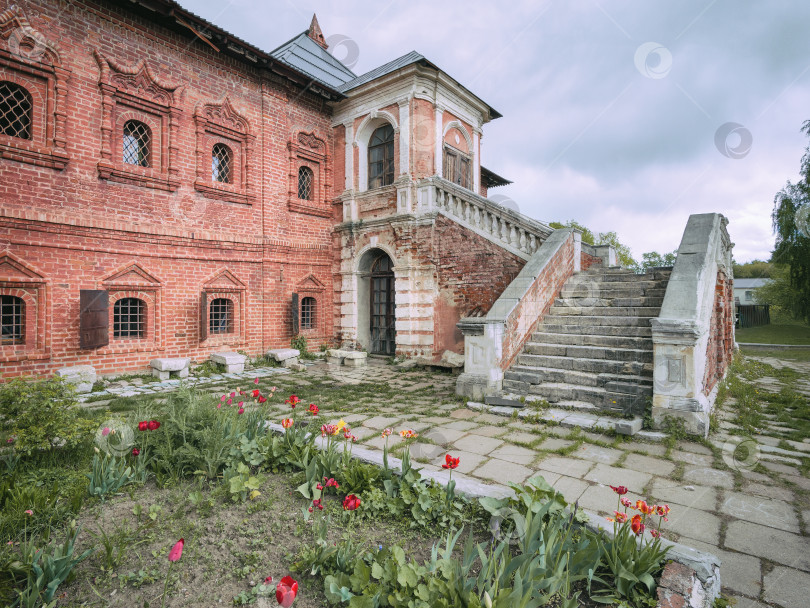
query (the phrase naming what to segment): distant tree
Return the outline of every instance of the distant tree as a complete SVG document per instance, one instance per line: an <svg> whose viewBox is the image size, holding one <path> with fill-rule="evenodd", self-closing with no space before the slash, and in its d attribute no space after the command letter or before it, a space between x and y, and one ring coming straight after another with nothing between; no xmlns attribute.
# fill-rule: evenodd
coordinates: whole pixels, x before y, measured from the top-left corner
<svg viewBox="0 0 810 608"><path fill-rule="evenodd" d="M593 232L583 225L572 219L564 223L556 222L550 222L550 227L557 229L569 227L576 229L582 232L582 241L593 246L595 243L595 236Z"/></svg>
<svg viewBox="0 0 810 608"><path fill-rule="evenodd" d="M633 257L630 248L620 242L616 232L610 232L594 234L591 230L573 219L564 223L558 222L549 222L550 227L557 229L569 227L582 231L582 242L592 245L609 245L613 246L616 252L618 261L621 266L628 268L637 268L637 262Z"/></svg>
<svg viewBox="0 0 810 608"><path fill-rule="evenodd" d="M790 311L794 317L810 323L810 225L810 221L806 207L810 206L810 147L808 145L802 158L800 171L801 179L796 183L787 182L784 188L777 193L774 200L774 209L772 215L773 227L776 234L776 241L772 259L776 263L785 264L789 267L788 274L789 285L794 294L790 299ZM801 130L810 137L810 121L805 121ZM800 210L806 224L800 226L797 216Z"/></svg>
<svg viewBox="0 0 810 608"><path fill-rule="evenodd" d="M734 278L771 278L774 271L773 265L769 262L760 260L755 260L742 264L734 263L733 266Z"/></svg>
<svg viewBox="0 0 810 608"><path fill-rule="evenodd" d="M788 318L793 316L793 311L797 303L795 301L798 296L797 292L792 287L790 283L790 269L788 265L772 265L770 280L761 287L754 289L754 301L758 304L771 304L771 318Z"/></svg>
<svg viewBox="0 0 810 608"><path fill-rule="evenodd" d="M677 249L669 253L661 254L655 251L649 252L642 254L642 258L636 269L637 272L645 272L648 268L673 266L677 256Z"/></svg>

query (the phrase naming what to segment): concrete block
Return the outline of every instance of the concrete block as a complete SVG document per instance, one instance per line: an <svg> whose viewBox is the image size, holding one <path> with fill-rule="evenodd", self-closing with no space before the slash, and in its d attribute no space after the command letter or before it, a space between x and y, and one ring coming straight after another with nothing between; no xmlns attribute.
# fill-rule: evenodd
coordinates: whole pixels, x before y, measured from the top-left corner
<svg viewBox="0 0 810 608"><path fill-rule="evenodd" d="M300 351L297 349L288 348L284 349L279 349L269 350L266 354L273 359L278 362L283 362L290 359L297 359L300 355Z"/></svg>
<svg viewBox="0 0 810 608"><path fill-rule="evenodd" d="M150 361L150 366L154 369L161 371L178 372L189 367L190 358L157 358Z"/></svg>
<svg viewBox="0 0 810 608"><path fill-rule="evenodd" d="M619 434L632 436L641 431L643 422L642 418L638 417L629 420L625 419L616 421L614 427L616 432Z"/></svg>
<svg viewBox="0 0 810 608"><path fill-rule="evenodd" d="M235 352L219 352L217 353L212 353L209 359L213 362L225 366L225 373L240 373L244 371L246 356Z"/></svg>
<svg viewBox="0 0 810 608"><path fill-rule="evenodd" d="M65 367L60 369L55 372L56 376L61 378L68 383L73 384L77 393L88 393L92 391L92 388L97 379L97 375L94 367L89 365L80 365L76 366Z"/></svg>

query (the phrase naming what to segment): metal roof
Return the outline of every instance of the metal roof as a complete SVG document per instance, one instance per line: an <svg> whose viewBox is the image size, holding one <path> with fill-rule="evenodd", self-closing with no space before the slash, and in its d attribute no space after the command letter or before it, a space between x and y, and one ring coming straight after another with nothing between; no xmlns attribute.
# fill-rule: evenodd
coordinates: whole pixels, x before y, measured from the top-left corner
<svg viewBox="0 0 810 608"><path fill-rule="evenodd" d="M733 287L736 289L746 289L762 287L772 280L768 278L744 278L736 279L735 277Z"/></svg>
<svg viewBox="0 0 810 608"><path fill-rule="evenodd" d="M446 73L433 63L416 51L412 51L406 54L355 78L345 83L336 90L344 94L353 89L388 74L413 64L420 63L425 66ZM459 83L453 79L461 88L468 92L488 107L491 119L500 118L502 115Z"/></svg>
<svg viewBox="0 0 810 608"><path fill-rule="evenodd" d="M355 74L326 50L308 36L308 29L270 52L270 56L290 67L309 76L320 83L338 91L345 83L357 78Z"/></svg>
<svg viewBox="0 0 810 608"><path fill-rule="evenodd" d="M504 178L483 166L481 166L481 179L486 187L489 188L507 185L513 183L513 182Z"/></svg>

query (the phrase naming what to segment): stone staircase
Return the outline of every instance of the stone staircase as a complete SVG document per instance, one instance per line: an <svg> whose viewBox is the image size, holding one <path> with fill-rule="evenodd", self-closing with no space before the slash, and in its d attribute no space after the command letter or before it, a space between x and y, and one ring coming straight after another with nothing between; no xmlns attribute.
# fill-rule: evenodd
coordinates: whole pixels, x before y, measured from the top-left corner
<svg viewBox="0 0 810 608"><path fill-rule="evenodd" d="M499 403L520 397L530 400L544 399L557 405L583 410L612 410L626 414L641 415L646 410L653 391L653 349L650 319L659 316L671 268L657 268L640 275L626 269L595 267L569 278L548 313L504 376L502 398L490 402Z"/></svg>

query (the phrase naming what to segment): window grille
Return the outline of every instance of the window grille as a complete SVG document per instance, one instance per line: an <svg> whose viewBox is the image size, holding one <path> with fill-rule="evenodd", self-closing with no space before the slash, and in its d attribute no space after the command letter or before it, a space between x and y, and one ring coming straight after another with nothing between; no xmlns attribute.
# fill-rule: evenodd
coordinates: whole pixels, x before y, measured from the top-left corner
<svg viewBox="0 0 810 608"><path fill-rule="evenodd" d="M32 105L32 97L26 89L12 82L2 81L0 85L0 131L5 135L25 139L31 139Z"/></svg>
<svg viewBox="0 0 810 608"><path fill-rule="evenodd" d="M212 149L212 181L223 183L231 183L231 177L232 155L230 148L224 144L215 144Z"/></svg>
<svg viewBox="0 0 810 608"><path fill-rule="evenodd" d="M150 157L151 133L148 126L141 122L133 120L125 122L123 133L123 162L126 164L146 167L150 167Z"/></svg>
<svg viewBox="0 0 810 608"><path fill-rule="evenodd" d="M122 298L115 302L113 314L113 334L114 338L143 338L146 334L146 305L143 300L135 298Z"/></svg>
<svg viewBox="0 0 810 608"><path fill-rule="evenodd" d="M7 345L24 344L25 334L25 303L20 297L4 295L0 297L0 344Z"/></svg>

